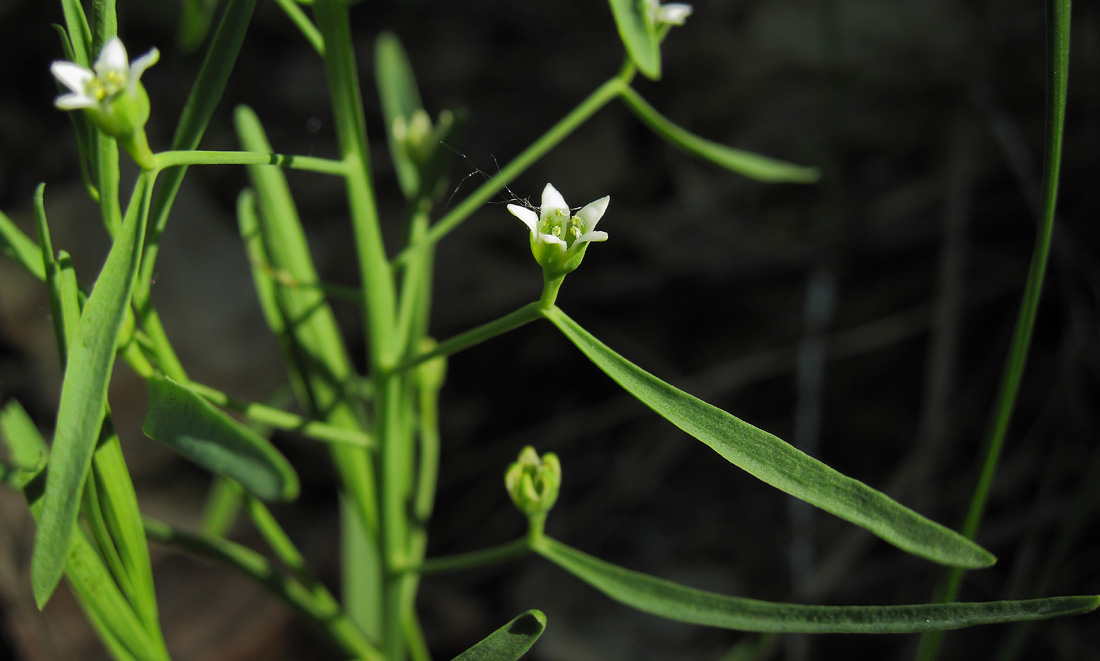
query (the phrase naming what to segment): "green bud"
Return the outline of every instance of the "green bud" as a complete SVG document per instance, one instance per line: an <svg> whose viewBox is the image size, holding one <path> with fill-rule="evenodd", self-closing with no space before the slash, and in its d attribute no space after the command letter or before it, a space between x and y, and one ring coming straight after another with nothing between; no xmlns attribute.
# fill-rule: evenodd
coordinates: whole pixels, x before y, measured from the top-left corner
<svg viewBox="0 0 1100 661"><path fill-rule="evenodd" d="M526 446L520 453L517 461L512 463L508 468L505 475L506 488L516 507L528 517L546 514L554 505L558 496L561 479L561 468L559 458L553 453L546 453L540 458L532 446Z"/></svg>

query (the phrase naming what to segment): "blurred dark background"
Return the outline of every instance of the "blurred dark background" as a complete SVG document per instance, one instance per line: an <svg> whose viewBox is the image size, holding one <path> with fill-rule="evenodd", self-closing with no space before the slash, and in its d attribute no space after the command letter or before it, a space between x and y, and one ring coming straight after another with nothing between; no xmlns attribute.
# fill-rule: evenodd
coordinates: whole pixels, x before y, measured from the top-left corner
<svg viewBox="0 0 1100 661"><path fill-rule="evenodd" d="M515 195L536 202L549 180L576 206L610 193L606 243L594 247L563 289L558 303L593 333L644 368L784 438L941 522L957 524L969 491L1034 241L1044 118L1044 4L1037 0L776 1L736 3L700 0L686 26L674 30L664 45L664 80L635 82L642 95L680 126L721 143L824 169L819 185L763 185L673 150L614 102L510 186ZM882 604L928 601L939 570L826 515L795 506L623 395L547 324L536 324L453 357L443 400L443 465L430 554L455 553L509 540L524 530L502 488L502 471L525 443L561 455L566 479L548 533L605 559L702 588L764 599L840 604ZM1057 232L1030 361L980 541L1001 559L995 568L967 575L962 598L973 600L1098 593L1098 362L1100 171L1100 24L1097 4L1078 2L1074 12L1070 90ZM623 53L606 3L373 1L353 11L383 218L399 218L401 201L385 148L372 77L372 40L382 29L395 31L407 47L428 110L466 109L471 119L452 172L452 206L619 69ZM620 606L533 557L503 567L424 580L419 603L437 657L447 659L525 608L543 608L550 622L531 659L879 659L912 657L915 636L769 638L665 622ZM277 348L263 325L236 232L233 201L247 180L239 167L191 169L165 238L153 297L191 377L244 398L263 398L284 381ZM43 180L55 248L71 251L83 283L92 283L108 243L80 182L68 118L51 105L57 92L47 67L62 54L52 24L62 22L58 3L6 0L1 5L0 208L29 231L33 188ZM219 568L155 547L154 568L168 643L180 659L336 658L278 602ZM202 147L232 150L231 108L254 106L279 152L335 155L321 64L273 3L261 1L236 73ZM441 339L518 307L538 296L540 280L522 227L505 209L506 191L440 244L433 333ZM105 654L67 592L37 614L28 582L32 524L19 494L2 491L0 503L0 658L95 659ZM0 264L0 399L18 398L47 431L52 428L59 378L44 289L4 259ZM196 526L207 485L206 476L141 435L144 385L122 365L110 398L145 510L183 526ZM154 149L165 148L202 56L176 47L176 3L120 3L120 32L133 57L159 46L162 60L143 78L154 106L148 134ZM278 436L306 483L303 499L276 512L326 581L338 579L338 539L330 467L323 449L299 438ZM323 277L353 286L357 271L339 185L319 175L291 171L290 178ZM1095 615L1037 624L1021 642L1021 659L1100 659ZM990 658L1018 629L994 626L947 634L943 659ZM362 360L355 308L337 305L353 352ZM234 537L262 549L247 524Z"/></svg>

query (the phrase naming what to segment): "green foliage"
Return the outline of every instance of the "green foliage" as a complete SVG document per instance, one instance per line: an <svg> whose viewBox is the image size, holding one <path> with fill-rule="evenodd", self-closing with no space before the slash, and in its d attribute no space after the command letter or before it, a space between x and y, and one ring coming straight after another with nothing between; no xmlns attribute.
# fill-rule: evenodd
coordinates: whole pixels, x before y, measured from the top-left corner
<svg viewBox="0 0 1100 661"><path fill-rule="evenodd" d="M540 610L530 610L519 615L475 645L456 657L452 661L513 661L522 657L540 636L546 627L546 617Z"/></svg>
<svg viewBox="0 0 1100 661"><path fill-rule="evenodd" d="M149 410L142 427L146 435L168 445L189 459L216 474L237 481L249 492L264 500L293 500L299 493L299 482L293 467L268 441L219 410L194 392L166 377L155 376L149 379Z"/></svg>

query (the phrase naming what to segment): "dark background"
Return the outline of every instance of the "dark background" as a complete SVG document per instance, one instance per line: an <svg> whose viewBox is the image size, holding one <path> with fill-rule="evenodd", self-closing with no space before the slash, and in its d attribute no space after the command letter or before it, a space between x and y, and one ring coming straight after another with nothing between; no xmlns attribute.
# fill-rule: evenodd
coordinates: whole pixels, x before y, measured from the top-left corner
<svg viewBox="0 0 1100 661"><path fill-rule="evenodd" d="M665 79L635 82L642 95L679 125L717 142L824 168L825 178L814 186L760 184L693 159L662 142L614 102L510 186L515 195L535 202L548 180L575 206L611 194L602 228L611 235L566 282L558 304L633 362L781 437L940 521L955 525L964 506L1018 305L1034 237L1044 118L1044 3L1037 1L702 2L664 44ZM757 598L839 604L883 604L928 601L938 570L820 512L807 513L624 396L548 325L538 323L452 358L443 399L443 463L430 554L459 552L509 540L524 529L501 487L503 470L525 443L560 454L566 479L548 533L599 557L698 587ZM961 597L972 600L1097 593L1097 430L1100 174L1100 24L1095 3L1078 2L1075 11L1059 222L1030 362L980 541L1001 559L995 568L969 574ZM428 111L465 108L472 119L452 172L455 204L619 68L622 50L605 3L374 2L353 11L383 218L396 219L401 209L374 97L371 49L379 30L395 30L409 51ZM758 647L756 658L911 658L915 636L767 638L665 622L620 606L534 557L498 568L424 580L420 597L425 626L438 657L447 659L523 609L541 608L550 621L532 659L718 659L737 644ZM277 348L263 326L236 234L233 204L246 179L239 167L191 169L166 235L154 297L191 377L244 398L263 398L284 381ZM0 6L0 55L5 63L0 101L0 209L29 230L32 189L43 180L55 247L71 251L83 283L92 283L108 243L80 184L68 118L51 106L56 90L47 66L61 54L51 23L62 21L57 3L5 0ZM156 548L154 568L168 643L180 659L335 658L274 599L216 567ZM236 73L202 147L235 149L230 109L241 102L255 107L279 152L332 156L334 146L320 63L273 4L261 1ZM537 297L541 279L527 249L526 231L505 209L506 191L440 244L433 333L443 339ZM22 659L99 658L104 653L64 590L40 616L29 593L30 519L19 495L4 491L0 504L0 654ZM18 398L48 431L60 382L44 290L6 260L0 263L0 399ZM146 511L188 527L198 522L207 478L140 434L145 388L123 365L110 398ZM143 78L154 106L148 134L154 149L164 149L201 58L175 47L176 5L120 3L120 33L134 58L156 44L162 60ZM338 549L330 466L321 449L299 438L279 437L306 484L303 499L276 512L325 580L336 581ZM289 176L323 277L350 286L357 275L341 190L334 179L293 171ZM1038 624L1019 658L1097 659L1096 615ZM995 625L947 635L943 658L988 658L1016 630ZM355 308L338 306L353 352L362 360ZM234 538L262 548L243 523Z"/></svg>

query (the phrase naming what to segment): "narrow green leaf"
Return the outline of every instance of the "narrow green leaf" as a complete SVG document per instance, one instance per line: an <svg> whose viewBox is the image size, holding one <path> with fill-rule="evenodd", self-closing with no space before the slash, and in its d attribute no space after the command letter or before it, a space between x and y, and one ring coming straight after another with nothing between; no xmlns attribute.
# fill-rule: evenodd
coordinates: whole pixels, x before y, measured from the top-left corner
<svg viewBox="0 0 1100 661"><path fill-rule="evenodd" d="M210 27L218 4L218 0L184 0L181 4L181 15L178 27L178 42L183 50L189 52L198 48L204 39Z"/></svg>
<svg viewBox="0 0 1100 661"><path fill-rule="evenodd" d="M249 492L264 500L293 500L298 494L299 482L293 467L268 441L216 408L192 390L165 377L155 376L149 380L149 411L143 423L143 432L151 438L165 443L192 461L219 475L236 480Z"/></svg>
<svg viewBox="0 0 1100 661"><path fill-rule="evenodd" d="M123 595L83 532L78 530L74 536L65 566L65 573L78 600L107 647L119 659L167 660L168 655L162 640L149 634ZM38 469L21 473L22 483L17 486L23 490L33 517L39 521L42 512L43 468L48 452L47 446L32 421L19 404L13 400L0 411L0 438L5 439L10 452L23 463L36 456L41 464Z"/></svg>
<svg viewBox="0 0 1100 661"><path fill-rule="evenodd" d="M89 69L93 60L91 31L81 0L61 0L62 9L70 42L70 49L73 57L72 61Z"/></svg>
<svg viewBox="0 0 1100 661"><path fill-rule="evenodd" d="M1073 596L1014 601L876 606L823 606L769 602L725 595L688 587L608 563L550 538L544 538L533 548L536 552L613 599L639 610L664 618L693 624L745 631L793 633L905 633L962 628L975 625L1045 619L1089 612L1100 605L1099 596Z"/></svg>
<svg viewBox="0 0 1100 661"><path fill-rule="evenodd" d="M398 38L392 32L382 32L375 42L375 74L389 149L399 184L406 197L410 198L417 193L419 186L417 169L405 150L395 138L394 131L395 122L409 120L415 111L423 109L415 78L406 54Z"/></svg>
<svg viewBox="0 0 1100 661"><path fill-rule="evenodd" d="M40 281L44 281L46 276L41 253L39 246L30 238L2 212L0 212L0 253L14 261Z"/></svg>
<svg viewBox="0 0 1100 661"><path fill-rule="evenodd" d="M36 601L41 609L47 602L61 577L76 524L83 487L105 411L107 391L119 336L130 300L142 251L152 174L142 174L138 179L123 225L116 237L99 277L89 297L70 348L70 353L63 381L50 467L47 476L42 515L37 531L32 559L32 580Z"/></svg>
<svg viewBox="0 0 1100 661"><path fill-rule="evenodd" d="M690 154L747 177L768 183L814 183L820 178L819 168L797 165L750 152L736 149L702 138L685 130L661 114L628 85L623 85L619 94L630 110L656 133L678 148Z"/></svg>
<svg viewBox="0 0 1100 661"><path fill-rule="evenodd" d="M47 450L36 426L17 400L12 399L0 411L0 438L4 439L8 452L8 473L3 481L10 486L21 489L41 471L46 462Z"/></svg>
<svg viewBox="0 0 1100 661"><path fill-rule="evenodd" d="M653 20L647 15L648 0L609 0L610 5L620 37L629 56L643 75L654 80L659 79L661 74L661 60L659 40Z"/></svg>
<svg viewBox="0 0 1100 661"><path fill-rule="evenodd" d="M544 313L587 357L628 392L681 429L709 446L730 462L774 487L866 529L899 548L915 555L946 565L980 568L993 565L995 558L971 540L906 508L882 493L823 464L778 438L674 387L628 361L595 338L556 306Z"/></svg>
<svg viewBox="0 0 1100 661"><path fill-rule="evenodd" d="M536 641L546 628L546 617L541 611L533 609L522 613L475 645L454 658L454 661L514 661L522 657Z"/></svg>

